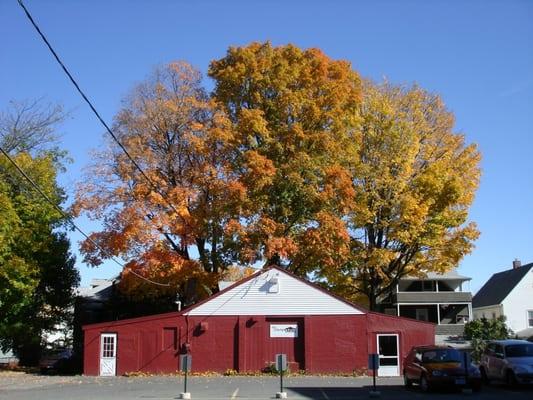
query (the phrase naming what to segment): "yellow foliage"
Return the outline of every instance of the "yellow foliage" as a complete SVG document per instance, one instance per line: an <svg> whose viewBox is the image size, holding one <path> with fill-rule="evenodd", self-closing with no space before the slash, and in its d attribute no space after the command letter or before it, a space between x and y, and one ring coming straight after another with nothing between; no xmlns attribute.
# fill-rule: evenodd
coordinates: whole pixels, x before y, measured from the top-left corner
<svg viewBox="0 0 533 400"><path fill-rule="evenodd" d="M86 261L96 265L113 254L131 260L124 272L122 288L130 294L154 291L133 277L128 268L158 282L167 281L178 287L192 277L213 288L221 273L232 265L280 264L301 274L312 272L330 288L350 298L367 295L371 307L401 276L414 271L447 271L471 250L479 231L467 218L479 181L479 153L475 145L466 144L464 136L453 131L454 117L439 97L419 88L363 82L347 61L332 60L318 49L303 50L293 45L275 47L268 43L252 43L246 47L230 47L224 57L211 63L208 72L216 86L210 95L201 86L201 74L185 62L172 63L155 71L153 76L135 89L115 119L114 131L157 188L148 183L115 146L99 154L86 182L80 186L74 209L96 218L105 217L104 229L91 237L106 249L104 254L87 241L81 247ZM194 260L188 252L194 248L199 257Z"/></svg>

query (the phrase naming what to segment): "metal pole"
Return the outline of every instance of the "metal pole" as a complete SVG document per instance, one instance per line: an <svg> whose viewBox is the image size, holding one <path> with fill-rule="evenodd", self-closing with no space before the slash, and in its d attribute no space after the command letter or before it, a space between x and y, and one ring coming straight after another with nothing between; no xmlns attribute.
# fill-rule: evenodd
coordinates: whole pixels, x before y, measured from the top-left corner
<svg viewBox="0 0 533 400"><path fill-rule="evenodd" d="M375 393L376 389L376 365L374 365L373 372L373 390Z"/></svg>
<svg viewBox="0 0 533 400"><path fill-rule="evenodd" d="M188 373L187 370L188 368L185 369L184 385L184 392L187 393L187 377Z"/></svg>
<svg viewBox="0 0 533 400"><path fill-rule="evenodd" d="M281 369L280 374L280 392L283 392L283 370L284 369L280 368Z"/></svg>

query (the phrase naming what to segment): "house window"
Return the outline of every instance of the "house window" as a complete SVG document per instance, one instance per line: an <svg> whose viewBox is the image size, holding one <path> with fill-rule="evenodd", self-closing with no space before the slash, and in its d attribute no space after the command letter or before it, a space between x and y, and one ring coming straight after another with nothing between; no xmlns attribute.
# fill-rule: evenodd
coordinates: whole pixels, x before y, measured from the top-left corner
<svg viewBox="0 0 533 400"><path fill-rule="evenodd" d="M528 327L533 327L533 310L528 310Z"/></svg>

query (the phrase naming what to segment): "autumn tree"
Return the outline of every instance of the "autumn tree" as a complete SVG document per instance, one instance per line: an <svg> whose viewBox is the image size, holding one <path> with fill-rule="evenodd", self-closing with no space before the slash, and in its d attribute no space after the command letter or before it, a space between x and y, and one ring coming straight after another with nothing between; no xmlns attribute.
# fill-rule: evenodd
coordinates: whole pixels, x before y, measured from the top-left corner
<svg viewBox="0 0 533 400"><path fill-rule="evenodd" d="M36 99L15 100L9 101L9 106L0 112L0 140L3 149L10 154L25 153L36 155L45 153L53 157L57 161L64 160L67 153L56 145L61 136L57 132L57 126L63 122L69 115L60 104L48 102L43 98Z"/></svg>
<svg viewBox="0 0 533 400"><path fill-rule="evenodd" d="M238 260L243 263L260 262L284 266L301 274L311 271L319 264L335 267L348 252L348 226L342 216L354 206L355 195L350 178L356 163L357 133L354 128L357 120L356 112L361 100L360 78L348 62L333 60L317 49L302 50L293 45L274 47L269 43L254 43L249 46L229 49L225 58L211 63L209 73L215 82L213 98L222 105L231 122L234 168L246 190L247 202L245 210L225 228Z"/></svg>
<svg viewBox="0 0 533 400"><path fill-rule="evenodd" d="M62 323L68 325L71 315L73 292L79 281L79 275L74 266L74 259L69 250L70 245L65 232L65 222L63 216L34 189L4 155L0 154L0 316L0 346L4 349L12 349L23 365L31 365L37 362L44 343L43 335L55 332ZM43 102L23 102L26 106L12 109L3 113L0 123L0 146L29 176L55 204L61 204L65 199L64 191L58 186L56 178L62 152L56 149L50 135L63 117L60 109L44 106L45 114L41 114ZM32 129L41 130L37 139L31 136Z"/></svg>
<svg viewBox="0 0 533 400"><path fill-rule="evenodd" d="M303 270L306 254L304 248L335 246L327 249L329 261L334 261L337 247L348 247L338 239L346 235L347 226L339 218L339 211L351 206L353 194L346 166L351 157L346 156L353 140L351 122L361 97L359 78L347 62L331 60L318 50L301 50L294 46L273 47L267 43L229 49L226 57L211 64L209 73L217 86L210 97L202 87L200 74L186 63L174 63L159 69L146 81L135 89L115 119L114 128L121 142L146 174L148 180L115 144L111 143L108 151L101 154L86 183L80 186L76 209L95 218L104 217L104 228L81 246L86 260L94 265L111 256L119 256L129 261L122 275L122 289L137 296L150 296L177 289L186 298L191 277L197 291L214 286L219 274L232 264L250 265L259 262L289 265L294 259ZM146 282L133 275L131 271L157 282L171 284L167 289Z"/></svg>
<svg viewBox="0 0 533 400"><path fill-rule="evenodd" d="M454 132L454 118L439 96L430 93L416 86L406 87L387 83L377 84L366 82L364 89L364 99L359 111L360 121L358 125L361 141L357 156L359 167L353 177L358 207L348 214L350 230L350 260L340 268L320 268L327 281L338 291L349 297L361 294L367 296L370 309L375 309L377 300L389 293L401 277L408 275L423 275L428 272L444 273L455 267L464 255L470 252L478 233L475 224L468 221L468 211L479 183L480 171L479 165L480 155L475 145L465 143L464 135Z"/></svg>
<svg viewBox="0 0 533 400"><path fill-rule="evenodd" d="M470 250L478 231L466 221L479 177L479 155L474 145L466 145L463 136L453 132L453 116L438 97L416 87L408 88L364 83L347 61L332 60L317 49L302 50L292 45L275 47L268 43L253 43L244 47L230 47L224 57L211 63L207 74L214 80L214 91L209 95L202 87L200 74L186 63L176 63L157 69L153 76L135 89L115 119L115 130L122 144L145 172L141 173L115 143L101 155L78 194L76 210L104 220L104 229L82 245L85 260L95 265L114 255L127 259L121 286L125 291L140 297L176 291L191 301L191 290L206 295L229 265L278 265L308 276L350 298L365 295L372 307L404 275L416 272L449 270ZM169 286L162 289L139 278L131 272Z"/></svg>
<svg viewBox="0 0 533 400"><path fill-rule="evenodd" d="M230 218L237 218L245 190L229 166L231 154L226 149L229 142L226 117L214 105L201 85L201 74L187 63L179 62L156 69L148 79L134 89L115 119L114 130L121 144L127 149L128 155L113 142L109 142L108 149L95 156L98 161L91 169L86 183L80 186L75 209L97 219L103 218L103 230L91 235L91 240L83 242L82 251L88 264L99 265L105 258L120 257L127 261L120 284L124 292L138 298L164 296L178 292L187 303L207 294L215 285L218 275L229 262L223 248L224 226ZM140 279L139 274L153 283ZM135 166L132 159L139 165L140 169Z"/></svg>

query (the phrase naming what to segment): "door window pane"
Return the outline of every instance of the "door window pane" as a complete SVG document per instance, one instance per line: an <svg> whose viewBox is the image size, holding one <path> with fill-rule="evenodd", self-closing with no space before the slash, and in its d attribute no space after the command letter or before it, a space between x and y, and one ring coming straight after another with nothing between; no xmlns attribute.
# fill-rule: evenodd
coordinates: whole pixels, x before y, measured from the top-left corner
<svg viewBox="0 0 533 400"><path fill-rule="evenodd" d="M106 358L110 358L115 357L115 337L108 336L104 336L106 337L103 337L102 346L102 357Z"/></svg>
<svg viewBox="0 0 533 400"><path fill-rule="evenodd" d="M397 366L398 364L398 358L396 357L391 357L389 358L380 358L379 361L379 365L382 366Z"/></svg>
<svg viewBox="0 0 533 400"><path fill-rule="evenodd" d="M397 348L397 340L396 336L380 336L379 339L379 354L383 356L396 356L398 355Z"/></svg>

